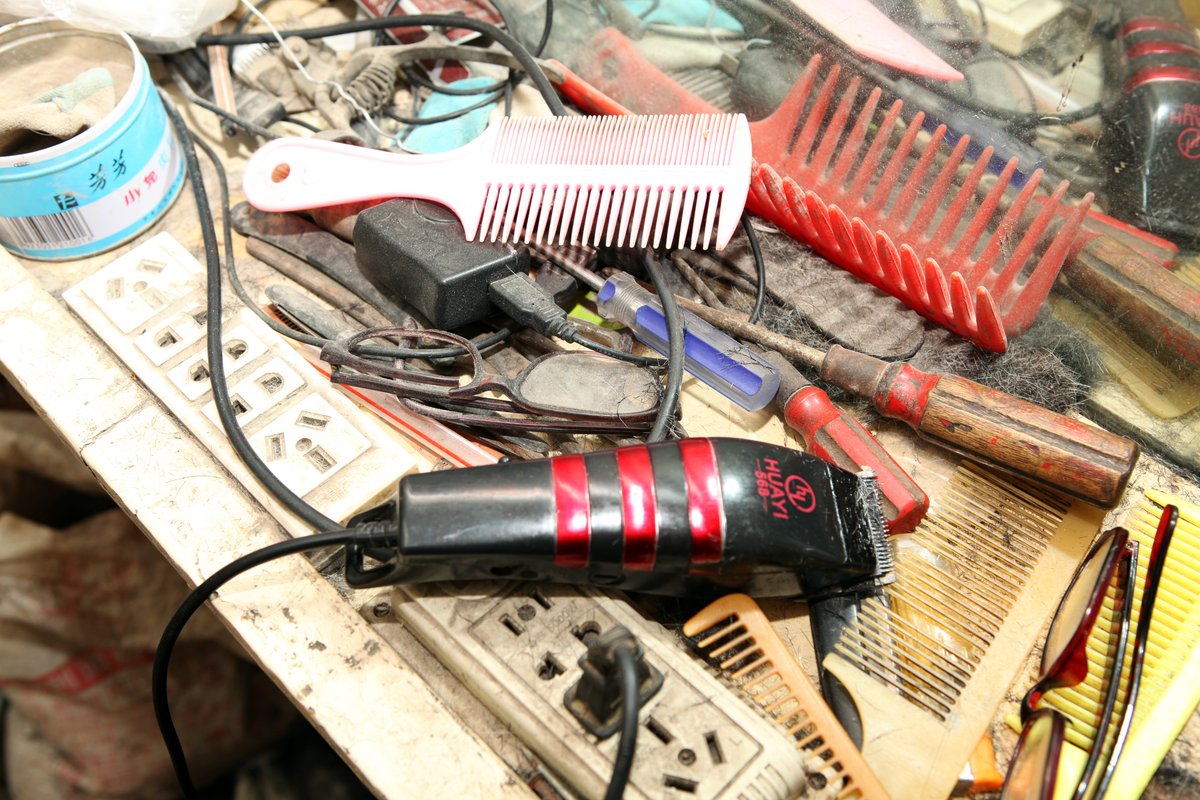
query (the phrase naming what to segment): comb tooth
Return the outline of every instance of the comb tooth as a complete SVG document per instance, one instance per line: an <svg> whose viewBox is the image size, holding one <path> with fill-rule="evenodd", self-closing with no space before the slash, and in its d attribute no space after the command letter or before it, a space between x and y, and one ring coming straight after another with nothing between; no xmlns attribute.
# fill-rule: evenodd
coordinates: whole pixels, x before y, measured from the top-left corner
<svg viewBox="0 0 1200 800"><path fill-rule="evenodd" d="M842 242L835 237L829 221L828 210L823 201L814 192L806 191L804 195L805 205L816 235L816 240L823 243L834 252L843 255L847 254L847 249Z"/></svg>
<svg viewBox="0 0 1200 800"><path fill-rule="evenodd" d="M832 234L837 241L841 250L852 258L850 259L861 265L862 261L857 251L852 225L846 214L838 206L828 206L828 220Z"/></svg>
<svg viewBox="0 0 1200 800"><path fill-rule="evenodd" d="M702 249L708 249L710 245L711 237L722 197L719 189L714 187L705 193L707 197L707 210L703 232L702 245Z"/></svg>
<svg viewBox="0 0 1200 800"><path fill-rule="evenodd" d="M580 240L582 244L597 244L599 243L590 241L598 205L601 205L608 192L608 186L599 189L594 186L589 188L589 196L582 222L582 230Z"/></svg>
<svg viewBox="0 0 1200 800"><path fill-rule="evenodd" d="M476 241L476 236L480 242L485 239L488 222L493 219L499 188L497 184L489 183L486 192L482 211L475 231L468 232L468 241Z"/></svg>
<svg viewBox="0 0 1200 800"><path fill-rule="evenodd" d="M976 296L975 311L977 335L976 340L980 347L993 352L1004 353L1007 348L1007 337L1006 332L991 294L983 287L977 287L975 292Z"/></svg>
<svg viewBox="0 0 1200 800"><path fill-rule="evenodd" d="M883 279L884 270L880 255L879 246L876 242L876 237L862 219L857 216L850 219L852 239L858 256L859 268L855 275L876 285Z"/></svg>
<svg viewBox="0 0 1200 800"><path fill-rule="evenodd" d="M559 188L557 184L544 186L538 209L538 225L533 238L537 242L548 242L547 235L552 236L552 233L548 233L549 221L554 209L554 200Z"/></svg>
<svg viewBox="0 0 1200 800"><path fill-rule="evenodd" d="M697 226L694 219L694 206L698 190L694 187L686 190L683 207L681 212L678 242L682 243L690 230L691 239L687 247L695 250L697 243Z"/></svg>
<svg viewBox="0 0 1200 800"><path fill-rule="evenodd" d="M811 152L816 136L822 125L831 99L836 88L837 79L840 75L840 65L834 65L829 71L807 117L793 148L788 161L788 165L807 166L810 161Z"/></svg>
<svg viewBox="0 0 1200 800"><path fill-rule="evenodd" d="M765 657L759 656L749 663L735 670L730 676L735 680L737 680L756 671L769 661ZM727 662L722 666L727 666Z"/></svg>
<svg viewBox="0 0 1200 800"><path fill-rule="evenodd" d="M681 197L680 196L684 190L672 189L670 205L667 217L667 228L663 245L669 247L674 240L676 227L678 219ZM655 246L656 248L660 246L656 236Z"/></svg>
<svg viewBox="0 0 1200 800"><path fill-rule="evenodd" d="M974 283L984 283L988 275L992 273L1002 247L1010 246L1017 233L1020 223L1021 217L1037 189L1043 173L1039 168L1029 178L1026 184L1007 210L969 276ZM1001 274L1008 274L1008 283L1018 274L1023 263L1015 258L1016 250L1007 260L1009 266L1003 270ZM1002 296L1005 288L1004 283L998 280L994 285Z"/></svg>
<svg viewBox="0 0 1200 800"><path fill-rule="evenodd" d="M532 208L536 214L536 207L533 202L533 195L541 190L537 187L523 184L520 202L513 223L513 238L509 241L520 241L522 237L528 242L528 229L533 220L529 215Z"/></svg>
<svg viewBox="0 0 1200 800"><path fill-rule="evenodd" d="M806 193L790 178L782 182L783 195L781 201L789 219L804 240L819 245L818 232L808 211Z"/></svg>
<svg viewBox="0 0 1200 800"><path fill-rule="evenodd" d="M630 221L628 236L629 246L646 246L639 243L639 233L644 240L648 227L646 223L646 202L650 189L643 185L636 187Z"/></svg>
<svg viewBox="0 0 1200 800"><path fill-rule="evenodd" d="M890 140L895 123L898 118L903 105L902 101L896 100L892 104L886 114L868 150L867 154L860 163L851 186L845 196L852 198L858 198L857 202L861 205L866 205L863 201L868 185L874 177L875 173L878 168L884 149Z"/></svg>
<svg viewBox="0 0 1200 800"><path fill-rule="evenodd" d="M1039 213L1023 235L1020 243L1009 260L1009 264L1000 274L993 288L993 292L1000 297L1003 305L1008 306L1013 299L1011 290L1020 270L1030 258L1057 211L1068 188L1068 182L1064 180L1060 182L1050 197L1043 204ZM1042 265L1041 260L1027 276L1020 294L1028 302L1035 302L1040 306L1045 296L1040 290L1042 283L1034 272ZM1044 284L1048 293L1051 281ZM1042 171L1038 170L1036 174L1040 177Z"/></svg>
<svg viewBox="0 0 1200 800"><path fill-rule="evenodd" d="M607 216L607 222L605 234L605 246L612 246L614 235L618 235L619 225L621 225L620 230L624 230L620 218L620 210L625 204L625 191L620 187L614 187L608 203L603 209ZM617 239L618 247L622 242L624 233L620 233Z"/></svg>
<svg viewBox="0 0 1200 800"><path fill-rule="evenodd" d="M867 100L857 116L857 119L834 165L830 178L830 185L837 189L841 189L848 175L857 162L856 158L868 132L883 90L876 86L870 93Z"/></svg>
<svg viewBox="0 0 1200 800"><path fill-rule="evenodd" d="M914 236L923 236L928 226L941 206L943 199L969 144L969 138L964 136L960 138L951 152L920 207L910 229Z"/></svg>
<svg viewBox="0 0 1200 800"><path fill-rule="evenodd" d="M994 151L989 145L982 153L976 161L967 177L959 188L942 221L930 242L929 252L936 256L947 244L963 217L967 205L975 199L975 192ZM964 141L970 138L964 135Z"/></svg>
<svg viewBox="0 0 1200 800"><path fill-rule="evenodd" d="M917 296L924 298L921 289L923 285L918 272L914 275L914 271L906 268L902 250L896 247L895 243L884 232L878 232L875 237L875 243L878 254L879 274L880 280L886 285L903 288L907 297Z"/></svg>
<svg viewBox="0 0 1200 800"><path fill-rule="evenodd" d="M876 185L867 208L872 212L879 212L884 210L907 162L917 135L921 129L921 125L925 117L924 112L918 112L909 124L896 147L883 174ZM894 211L901 211L898 205Z"/></svg>
<svg viewBox="0 0 1200 800"><path fill-rule="evenodd" d="M944 273L939 264L933 259L927 259L922 263L919 258L911 248L904 246L902 250L902 263L906 262L905 267L912 270L913 274L923 276L924 293L927 299L926 308L939 314L944 315L949 307L948 290Z"/></svg>
<svg viewBox="0 0 1200 800"><path fill-rule="evenodd" d="M753 634L744 628L737 636L724 643L710 652L710 656L715 659L719 659L723 656L744 643L753 641ZM727 663L734 663L744 656L739 654Z"/></svg>
<svg viewBox="0 0 1200 800"><path fill-rule="evenodd" d="M551 226L552 233L555 229L558 233L557 244L561 246L566 244L571 221L573 216L574 203L578 192L578 187L573 184L560 191L560 195L556 200L556 204Z"/></svg>
<svg viewBox="0 0 1200 800"><path fill-rule="evenodd" d="M510 192L507 205L504 216L504 222L499 241L506 242L510 241L510 233L516 220L523 198L527 201L527 188L523 183L514 187Z"/></svg>
<svg viewBox="0 0 1200 800"><path fill-rule="evenodd" d="M594 195L597 191L595 187L581 185L578 190L577 197L573 212L570 239L570 244L586 244L581 235L582 229L588 217L587 208L594 200Z"/></svg>
<svg viewBox="0 0 1200 800"><path fill-rule="evenodd" d="M1008 186L1017 166L1017 160L1014 156L1005 166L996 182L988 192L971 222L949 258L952 263L969 257L977 244Z"/></svg>
<svg viewBox="0 0 1200 800"><path fill-rule="evenodd" d="M861 81L856 75L850 82L823 133L811 166L814 176L823 173L837 144L841 140L852 105L856 97Z"/></svg>
<svg viewBox="0 0 1200 800"><path fill-rule="evenodd" d="M627 241L631 247L636 241L637 230L640 219L638 215L644 199L644 187L638 186L625 188L618 230L618 236L617 243L619 247L625 246Z"/></svg>
<svg viewBox="0 0 1200 800"><path fill-rule="evenodd" d="M664 230L669 218L669 208L672 196L676 193L668 187L662 187L656 193L657 214L654 223L653 239L651 243L654 248L659 247L664 234Z"/></svg>
<svg viewBox="0 0 1200 800"><path fill-rule="evenodd" d="M503 184L499 189L497 196L496 211L492 218L492 224L490 234L490 241L495 243L500 227L501 223L505 215L508 202L512 187L508 184Z"/></svg>
<svg viewBox="0 0 1200 800"><path fill-rule="evenodd" d="M654 234L655 228L655 217L658 206L658 201L661 190L654 187L647 187L645 191L645 205L643 211L638 215L641 219L641 236L637 246L644 248L648 246L650 239Z"/></svg>
<svg viewBox="0 0 1200 800"><path fill-rule="evenodd" d="M954 319L973 322L974 316L970 291L964 278L961 273L955 271L950 274L949 283L949 298L951 310L951 315Z"/></svg>
<svg viewBox="0 0 1200 800"><path fill-rule="evenodd" d="M936 156L940 151L947 128L944 124L936 128L913 170L905 179L905 185L896 202L894 214L903 229L909 229L907 222L910 210L919 190L923 190L926 175Z"/></svg>

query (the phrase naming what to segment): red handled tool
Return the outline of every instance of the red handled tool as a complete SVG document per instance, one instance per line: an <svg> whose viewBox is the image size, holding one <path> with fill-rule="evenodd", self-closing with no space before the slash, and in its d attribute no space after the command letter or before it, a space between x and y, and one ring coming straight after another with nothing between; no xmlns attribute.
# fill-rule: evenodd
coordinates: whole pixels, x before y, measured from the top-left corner
<svg viewBox="0 0 1200 800"><path fill-rule="evenodd" d="M782 381L774 402L787 422L804 439L806 451L848 471L870 470L876 475L889 533L912 532L924 517L929 507L929 498L864 426L852 415L836 407L823 390L807 381L784 357L775 352L768 352L765 357L780 371Z"/></svg>

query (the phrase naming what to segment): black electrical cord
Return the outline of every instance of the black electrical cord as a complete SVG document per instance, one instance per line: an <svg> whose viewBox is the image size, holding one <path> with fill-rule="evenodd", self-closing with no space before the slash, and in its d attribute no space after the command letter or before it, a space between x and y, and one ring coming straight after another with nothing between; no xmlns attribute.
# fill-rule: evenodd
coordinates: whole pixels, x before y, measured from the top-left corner
<svg viewBox="0 0 1200 800"><path fill-rule="evenodd" d="M668 340L668 362L667 377L657 416L647 438L648 444L664 440L678 408L683 376L684 350L684 328L679 308L657 257L652 251L646 250L644 261L663 308Z"/></svg>
<svg viewBox="0 0 1200 800"><path fill-rule="evenodd" d="M633 646L617 646L613 652L621 687L621 715L619 741L612 775L603 800L621 800L630 777L634 756L638 731L638 714L639 710L638 679Z"/></svg>
<svg viewBox="0 0 1200 800"><path fill-rule="evenodd" d="M469 29L490 37L513 55L539 91L552 112L558 116L566 116L566 108L532 55L520 42L495 26L465 16L438 14L392 16L347 22L342 24L279 32L281 37L296 36L306 39L313 39L353 32L394 28L414 28L426 26ZM274 34L243 34L204 34L197 38L197 46L277 43Z"/></svg>
<svg viewBox="0 0 1200 800"><path fill-rule="evenodd" d="M749 323L754 324L759 323L765 302L767 280L765 263L757 236L754 230L748 213L743 213L741 220L741 226L749 243L755 264L757 278L755 303L752 311L748 319Z"/></svg>
<svg viewBox="0 0 1200 800"><path fill-rule="evenodd" d="M318 134L322 129L318 126L305 120L303 120L293 116L284 116L280 121L296 125Z"/></svg>
<svg viewBox="0 0 1200 800"><path fill-rule="evenodd" d="M660 358L641 356L631 353L627 353L587 339L577 335L572 341L605 356L641 366L659 368L667 366L668 362Z"/></svg>
<svg viewBox="0 0 1200 800"><path fill-rule="evenodd" d="M396 111L394 106L383 107L382 113L389 118L406 125L417 126L450 121L464 116L472 111L483 108L496 102L504 95L504 90L495 92L468 106L439 115L427 117L413 117L403 115Z"/></svg>
<svg viewBox="0 0 1200 800"><path fill-rule="evenodd" d="M268 140L279 138L277 134L238 115L225 110L215 103L199 96L179 73L169 56L166 60L168 72L189 103L205 109L223 119L252 134Z"/></svg>
<svg viewBox="0 0 1200 800"><path fill-rule="evenodd" d="M282 557L328 547L357 545L367 547L380 547L385 537L382 531L372 527L352 530L338 529L277 542L240 557L220 568L187 595L165 627L155 652L151 675L152 702L157 723L184 797L190 800L199 796L190 773L185 753L170 711L168 691L169 666L175 645L188 621L204 604L210 596L230 580L251 569Z"/></svg>

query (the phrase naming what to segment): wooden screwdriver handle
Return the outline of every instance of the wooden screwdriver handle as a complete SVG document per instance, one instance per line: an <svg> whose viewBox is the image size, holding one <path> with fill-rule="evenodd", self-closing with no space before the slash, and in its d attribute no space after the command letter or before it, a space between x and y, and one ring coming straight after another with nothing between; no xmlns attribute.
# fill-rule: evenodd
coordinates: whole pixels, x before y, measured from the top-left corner
<svg viewBox="0 0 1200 800"><path fill-rule="evenodd" d="M1139 455L1138 446L1131 440L955 375L925 374L902 362L890 363L836 346L828 352L821 367L821 378L871 400L878 411L885 416L907 423L922 437L993 468L1050 485L1061 491L1107 509L1118 502Z"/></svg>

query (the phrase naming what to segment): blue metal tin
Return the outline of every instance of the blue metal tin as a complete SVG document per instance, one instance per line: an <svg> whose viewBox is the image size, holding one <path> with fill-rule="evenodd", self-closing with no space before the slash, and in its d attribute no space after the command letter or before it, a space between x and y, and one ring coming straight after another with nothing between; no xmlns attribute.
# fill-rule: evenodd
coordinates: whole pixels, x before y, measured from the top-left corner
<svg viewBox="0 0 1200 800"><path fill-rule="evenodd" d="M178 196L185 174L181 150L151 79L147 63L126 34L80 30L56 19L26 20L0 28L0 82L11 87L14 81L24 82L37 75L39 64L62 64L77 60L82 67L95 66L110 68L119 97L116 107L97 123L69 139L33 152L0 155L0 244L15 254L32 259L61 260L89 256L125 243L152 225ZM29 98L56 87L35 85L28 88Z"/></svg>

